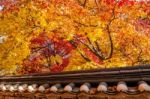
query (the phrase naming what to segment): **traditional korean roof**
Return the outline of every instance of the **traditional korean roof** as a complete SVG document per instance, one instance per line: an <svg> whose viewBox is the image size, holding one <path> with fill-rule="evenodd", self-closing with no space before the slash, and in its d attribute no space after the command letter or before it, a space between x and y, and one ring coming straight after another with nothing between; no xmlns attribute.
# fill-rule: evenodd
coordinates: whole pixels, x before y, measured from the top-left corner
<svg viewBox="0 0 150 99"><path fill-rule="evenodd" d="M118 84L113 84L105 82L95 83L90 83L86 82L82 84L78 84L71 82L73 83L64 84L58 83L53 85L47 84L49 83L43 84L11 84L0 84L0 90L3 92L27 92L34 93L38 92L45 93L65 93L63 92L76 93L83 92L91 94L95 94L101 92L99 93L112 94L116 94L120 92L122 92L128 94L138 94L143 92L144 91L150 92L150 86L147 82L143 81L139 81L138 83L133 85L133 82L131 86L130 84L132 83L120 82L116 83Z"/></svg>
<svg viewBox="0 0 150 99"><path fill-rule="evenodd" d="M150 99L150 86L147 82L143 81L139 81L138 83L134 84L123 82L119 82L116 84L109 83L105 82L100 82L99 84L95 83L88 83L78 84L74 83L62 84L58 83L58 84L51 85L47 83L45 84L1 84L0 87L0 99L12 99L12 97L20 97L16 99L25 99L23 98L30 99L112 99L112 98L109 97L113 97L113 99L133 99L137 98L138 99Z"/></svg>
<svg viewBox="0 0 150 99"><path fill-rule="evenodd" d="M0 77L0 94L7 95L9 95L6 93L13 94L22 94L38 95L36 94L45 95L54 95L62 97L62 95L67 94L72 95L76 97L79 95L85 95L91 97L94 95L99 96L103 95L105 96L118 95L116 96L124 94L125 96L132 95L139 95L148 94L147 97L149 96L150 88L150 69L149 65L145 66L141 66L126 68L121 68L98 70L83 71L77 72L68 72L58 73L42 74L38 74L19 76L6 76ZM86 98L89 99L100 99L98 98ZM78 98L81 99L87 99L85 98ZM144 98L146 99L150 99L150 98ZM63 98L61 99L65 99L67 98ZM50 99L52 98L47 98ZM68 98L71 99L73 98Z"/></svg>

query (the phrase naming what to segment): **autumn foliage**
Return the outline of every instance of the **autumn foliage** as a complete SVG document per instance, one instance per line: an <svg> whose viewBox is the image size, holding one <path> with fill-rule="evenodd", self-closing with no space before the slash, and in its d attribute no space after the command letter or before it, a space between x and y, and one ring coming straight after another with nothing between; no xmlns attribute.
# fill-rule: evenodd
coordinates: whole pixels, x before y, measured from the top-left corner
<svg viewBox="0 0 150 99"><path fill-rule="evenodd" d="M13 71L16 73L27 74L31 73L54 72L91 69L120 67L141 65L142 64L149 64L150 62L150 5L149 1L119 0L0 0L0 36L5 38L1 44L0 42L0 70Z"/></svg>

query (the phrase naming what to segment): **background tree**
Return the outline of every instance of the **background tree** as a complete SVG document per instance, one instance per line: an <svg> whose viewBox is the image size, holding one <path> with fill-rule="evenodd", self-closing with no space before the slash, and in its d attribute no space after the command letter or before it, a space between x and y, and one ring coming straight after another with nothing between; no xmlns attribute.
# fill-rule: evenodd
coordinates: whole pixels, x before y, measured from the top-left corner
<svg viewBox="0 0 150 99"><path fill-rule="evenodd" d="M139 2L127 0L122 0L118 1L114 0L49 0L14 0L16 1L8 0L1 0L0 5L2 6L2 10L0 12L0 36L7 37L7 38L4 42L0 44L0 63L1 69L10 70L16 70L17 67L22 68L28 68L28 66L32 69L31 73L36 71L36 68L41 68L46 63L41 63L47 60L49 68L53 67L53 63L50 63L51 59L60 59L60 57L51 57L60 48L66 49L66 46L59 46L54 50L48 47L50 42L55 42L59 45L63 42L71 43L74 48L68 52L72 55L68 59L69 62L64 66L60 66L57 62L53 62L57 65L55 71L59 70L61 71L80 70L96 68L102 68L126 66L130 65L132 66L142 64L146 64L150 63L149 55L150 55L149 49L150 45L149 38L150 40L149 31L150 31L149 26L150 17L149 4L148 2ZM33 55L33 50L31 46L35 44L31 41L35 38L40 39L39 34L44 33L50 39L45 39L41 42L48 42L46 47L39 50L44 52L48 55L44 59L44 54L39 54L36 61L32 61L24 60ZM40 47L44 47L38 42L35 48L36 50ZM39 65L32 66L32 62ZM47 50L53 53L46 53ZM25 63L29 64L27 65L21 65ZM41 57L42 61L38 61Z"/></svg>
<svg viewBox="0 0 150 99"><path fill-rule="evenodd" d="M99 18L99 21L94 22L100 22L100 28L96 25L90 25L80 24L85 30L89 30L84 32L85 34L84 36L79 38L78 36L74 36L74 44L78 45L81 48L82 45L83 49L87 48L86 49L84 55L89 60L93 55L97 57L91 61L96 60L103 61L99 64L93 65L93 63L87 65L87 61L83 66L83 68L81 68L72 64L68 68L68 70L73 69L89 69L92 64L92 68L98 68L111 67L116 66L114 67L127 66L132 66L142 64L147 64L150 62L149 55L149 44L150 46L149 39L150 39L148 35L150 18L149 20L149 15L148 6L148 2L138 2L126 0L119 1L111 0L97 0L93 1L87 0L78 0L78 3L82 6L87 10L93 12L90 14L93 14L95 19ZM97 30L96 33L92 31ZM88 24L88 21L86 21L86 24ZM92 19L89 20L92 21ZM89 54L91 55L86 55Z"/></svg>

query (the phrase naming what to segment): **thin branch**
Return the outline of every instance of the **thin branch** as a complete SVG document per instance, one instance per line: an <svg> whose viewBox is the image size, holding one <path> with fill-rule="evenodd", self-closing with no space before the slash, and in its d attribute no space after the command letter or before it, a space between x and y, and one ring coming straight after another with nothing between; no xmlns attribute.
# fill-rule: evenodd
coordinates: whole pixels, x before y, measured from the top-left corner
<svg viewBox="0 0 150 99"><path fill-rule="evenodd" d="M94 42L96 46L98 51L102 51L101 50L99 46L97 41Z"/></svg>
<svg viewBox="0 0 150 99"><path fill-rule="evenodd" d="M87 39L90 44L89 46L91 46L93 51L94 51L94 54L100 58L102 60L104 60L105 59L102 54L100 50L99 50L95 47L94 46L88 36Z"/></svg>
<svg viewBox="0 0 150 99"><path fill-rule="evenodd" d="M45 53L43 54L46 59L48 66L49 68L51 65L51 61L49 57L49 55L48 57Z"/></svg>
<svg viewBox="0 0 150 99"><path fill-rule="evenodd" d="M99 5L98 0L95 0L95 3L97 7L99 12L100 12L100 8ZM100 0L100 1L101 1L102 0Z"/></svg>
<svg viewBox="0 0 150 99"><path fill-rule="evenodd" d="M38 47L34 48L33 53L36 52L37 52L47 47L45 46L43 47Z"/></svg>
<svg viewBox="0 0 150 99"><path fill-rule="evenodd" d="M83 7L85 7L87 2L87 0L84 0Z"/></svg>
<svg viewBox="0 0 150 99"><path fill-rule="evenodd" d="M84 0L83 4L80 0L77 0L80 5L84 7L86 6L87 0Z"/></svg>
<svg viewBox="0 0 150 99"><path fill-rule="evenodd" d="M87 25L83 23L79 22L75 20L74 19L74 23L75 23L81 26L88 27L97 27L99 25L90 25L92 24L88 25Z"/></svg>
<svg viewBox="0 0 150 99"><path fill-rule="evenodd" d="M77 48L78 53L87 61L90 62L91 60L85 55Z"/></svg>
<svg viewBox="0 0 150 99"><path fill-rule="evenodd" d="M76 39L82 43L84 45L94 54L101 60L105 60L104 59L101 55L98 55L100 54L96 52L98 51L96 51L91 47L92 46L85 43L81 40L77 38Z"/></svg>
<svg viewBox="0 0 150 99"><path fill-rule="evenodd" d="M137 61L135 61L133 65L137 63L137 62L141 62L141 60L142 48L138 46L135 42L135 39L133 39L132 44L137 48L139 48L139 52L137 57Z"/></svg>
<svg viewBox="0 0 150 99"><path fill-rule="evenodd" d="M77 46L73 40L72 40L68 42L70 42L70 44L71 44L75 47L78 52L82 57L84 59L87 61L92 61L87 57L79 50Z"/></svg>
<svg viewBox="0 0 150 99"><path fill-rule="evenodd" d="M110 49L109 53L107 57L104 58L107 59L108 59L112 57L113 51L113 43L111 35L110 27L113 21L116 19L115 14L115 8L117 3L116 3L112 11L112 17L113 17L109 22L107 25L106 29L107 29L108 36L110 43Z"/></svg>

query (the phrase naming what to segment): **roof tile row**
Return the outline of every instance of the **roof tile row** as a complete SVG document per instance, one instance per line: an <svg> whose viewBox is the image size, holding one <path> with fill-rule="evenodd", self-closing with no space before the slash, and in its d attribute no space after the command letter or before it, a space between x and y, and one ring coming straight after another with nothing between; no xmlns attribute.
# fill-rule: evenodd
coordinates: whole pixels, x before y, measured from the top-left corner
<svg viewBox="0 0 150 99"><path fill-rule="evenodd" d="M110 85L105 82L100 82L97 87L96 84L87 83L79 84L79 85L75 83L70 83L65 85L59 84L49 85L51 84L40 84L42 85L34 84L9 84L1 83L0 86L0 90L4 92L8 91L11 92L28 92L33 93L38 92L43 93L47 93L51 92L56 93L61 93L66 92L73 93L86 92L84 93L94 94L98 92L102 92L108 94L115 94L119 92L123 92L127 94L136 94L140 93L144 91L150 92L150 86L147 82L143 81L139 81L141 82L138 82L137 86L127 86L129 85L125 82L118 82L118 84L116 85Z"/></svg>

